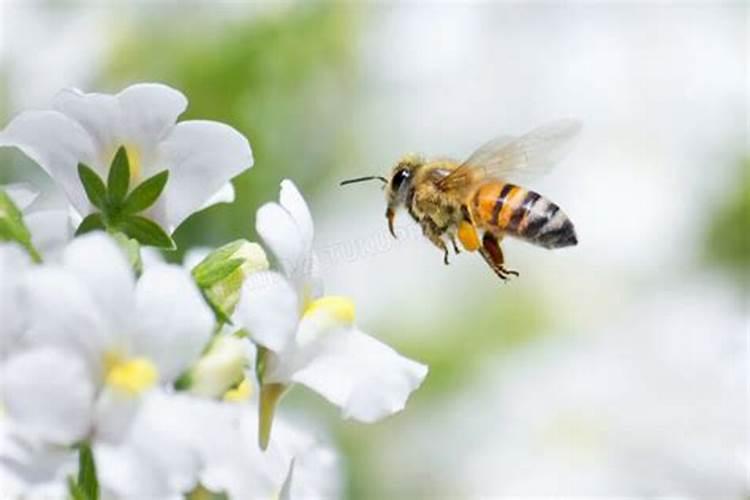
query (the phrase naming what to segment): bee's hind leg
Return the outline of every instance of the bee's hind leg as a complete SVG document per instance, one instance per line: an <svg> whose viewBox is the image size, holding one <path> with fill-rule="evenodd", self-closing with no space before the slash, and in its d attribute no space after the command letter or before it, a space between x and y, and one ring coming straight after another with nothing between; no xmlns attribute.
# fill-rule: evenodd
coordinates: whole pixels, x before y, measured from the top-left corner
<svg viewBox="0 0 750 500"><path fill-rule="evenodd" d="M482 245L479 250L481 255L497 275L504 281L510 278L508 276L520 276L517 271L506 269L504 266L504 257L497 238L496 236L489 232L485 232L482 241Z"/></svg>
<svg viewBox="0 0 750 500"><path fill-rule="evenodd" d="M443 251L443 260L445 265L449 265L449 252L446 244L442 237L444 231L429 217L423 217L420 221L423 233L434 245Z"/></svg>

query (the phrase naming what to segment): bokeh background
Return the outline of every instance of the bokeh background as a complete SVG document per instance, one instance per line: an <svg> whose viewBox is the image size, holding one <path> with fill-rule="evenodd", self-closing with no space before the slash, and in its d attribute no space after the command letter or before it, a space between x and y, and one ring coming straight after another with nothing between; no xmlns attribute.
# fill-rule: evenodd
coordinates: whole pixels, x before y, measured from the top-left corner
<svg viewBox="0 0 750 500"><path fill-rule="evenodd" d="M293 390L283 410L315 420L343 454L343 487L349 499L490 498L509 496L672 496L714 499L746 499L750 493L748 442L748 345L750 266L750 173L748 133L748 7L742 3L507 3L137 2L1 2L0 116L4 125L20 109L45 108L61 87L114 92L135 81L162 81L183 90L191 102L184 117L226 121L250 137L256 160L254 168L235 179L238 201L196 214L177 231L181 247L215 245L240 237L254 238L254 211L276 195L281 178L293 178L311 203L328 292L355 297L361 327L432 368L427 379L403 413L372 426L345 422L319 398ZM573 152L552 174L529 185L562 205L577 226L579 246L554 253L512 240L504 244L507 262L522 275L509 284L500 283L476 255L458 255L449 268L403 213L399 221L404 237L395 242L386 232L382 194L375 183L338 188L341 178L385 173L400 154L411 151L461 158L494 135L519 133L560 117L578 117L585 126ZM15 151L1 151L0 183L44 174Z"/></svg>

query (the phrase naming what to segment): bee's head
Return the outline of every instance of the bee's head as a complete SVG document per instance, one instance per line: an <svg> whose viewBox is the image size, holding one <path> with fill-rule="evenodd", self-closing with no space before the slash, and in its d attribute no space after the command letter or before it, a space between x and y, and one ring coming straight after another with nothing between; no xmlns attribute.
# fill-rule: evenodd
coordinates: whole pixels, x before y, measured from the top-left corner
<svg viewBox="0 0 750 500"><path fill-rule="evenodd" d="M424 163L424 159L416 155L410 154L401 158L392 169L385 185L385 192L387 203L386 215L391 233L395 236L393 225L396 210L402 205L406 203L416 172Z"/></svg>
<svg viewBox="0 0 750 500"><path fill-rule="evenodd" d="M387 204L386 216L388 220L389 229L395 238L393 223L396 209L401 205L405 204L417 170L424 164L424 159L416 155L411 154L402 157L392 169L391 173L388 178L379 176L368 176L345 180L339 184L344 185L366 181L375 180L380 180L383 184L386 196Z"/></svg>

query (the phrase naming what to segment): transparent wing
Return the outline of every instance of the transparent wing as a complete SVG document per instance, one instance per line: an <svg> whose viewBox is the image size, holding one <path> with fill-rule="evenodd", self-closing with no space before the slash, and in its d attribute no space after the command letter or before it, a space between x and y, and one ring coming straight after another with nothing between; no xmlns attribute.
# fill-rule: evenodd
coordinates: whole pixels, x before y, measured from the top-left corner
<svg viewBox="0 0 750 500"><path fill-rule="evenodd" d="M506 179L527 178L545 174L565 157L581 127L580 122L573 120L560 120L537 128L520 137L499 137L485 144L476 151L455 170L441 181L440 188L449 189L486 177Z"/></svg>

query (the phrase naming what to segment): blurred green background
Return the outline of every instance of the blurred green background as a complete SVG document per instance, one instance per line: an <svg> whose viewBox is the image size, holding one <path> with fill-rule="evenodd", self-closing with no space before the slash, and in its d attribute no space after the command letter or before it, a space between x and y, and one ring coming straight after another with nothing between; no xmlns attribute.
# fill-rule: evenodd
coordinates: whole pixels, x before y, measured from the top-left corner
<svg viewBox="0 0 750 500"><path fill-rule="evenodd" d="M22 107L43 107L55 81L91 90L114 92L135 81L162 81L183 91L191 103L182 119L212 119L229 123L251 139L256 166L234 180L238 200L194 215L175 234L181 251L196 246L215 246L238 237L254 238L254 210L276 197L280 180L291 177L309 200L317 223L319 249L344 248L348 257L324 261L329 291L356 297L362 328L431 367L430 375L402 414L371 426L341 421L331 407L303 391L292 391L286 410L316 413L343 454L346 498L469 498L514 495L684 495L741 498L747 493L746 457L746 408L742 382L747 373L746 343L750 276L750 179L741 66L747 64L746 48L730 51L747 27L734 21L738 8L630 6L570 6L312 3L159 3L136 6L44 1L32 7L18 4L5 12L2 107L5 120ZM383 244L382 199L375 187L337 188L341 178L384 172L397 156L410 150L461 156L497 133L517 133L566 114L583 118L585 135L560 172L540 185L570 213L579 231L580 248L553 254L512 242L506 256L522 278L502 287L477 259L458 255L447 269L419 237ZM59 43L82 55L75 70L32 91L23 88L26 78L55 72L29 59ZM671 353L698 366L706 389L691 387L687 378L652 400L650 392L674 375ZM656 433L677 401L697 410L679 431ZM25 176L31 167L17 153L2 151L2 182ZM690 341L706 333L721 346L690 359ZM34 43L17 39L23 25L47 33ZM720 417L703 421L697 399L715 407ZM683 331L686 316L695 332L676 339L666 333ZM592 367L580 393L574 373ZM624 421L611 416L608 397L614 398ZM599 366L618 366L627 355L629 362L614 374ZM93 34L71 39L70 31L87 28ZM641 473L645 456L657 474ZM682 437L696 444L687 451L677 444ZM532 426L540 417L551 419L539 428ZM703 52L691 51L690 36Z"/></svg>

